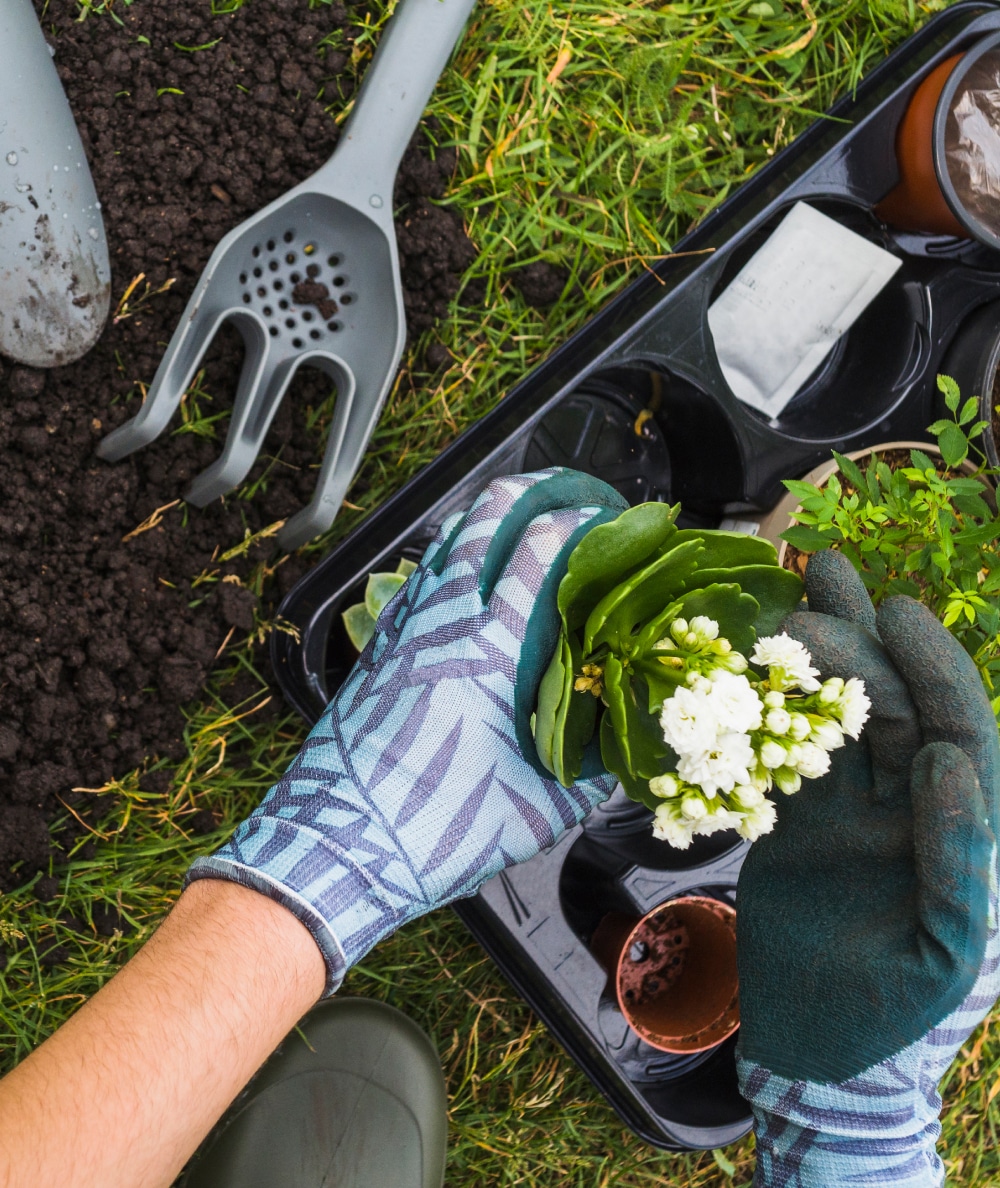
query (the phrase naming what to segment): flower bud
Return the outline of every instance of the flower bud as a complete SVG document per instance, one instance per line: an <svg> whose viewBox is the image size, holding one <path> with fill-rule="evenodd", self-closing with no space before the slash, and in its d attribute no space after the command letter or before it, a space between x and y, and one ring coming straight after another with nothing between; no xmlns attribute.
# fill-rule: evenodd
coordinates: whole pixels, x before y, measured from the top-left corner
<svg viewBox="0 0 1000 1188"><path fill-rule="evenodd" d="M703 799L698 796L685 796L681 803L681 810L684 817L690 821L696 821L704 819L708 814L708 809Z"/></svg>
<svg viewBox="0 0 1000 1188"><path fill-rule="evenodd" d="M700 637L703 642L714 640L718 637L719 631L719 627L718 623L707 616L702 615L698 615L693 617L689 624L690 631Z"/></svg>
<svg viewBox="0 0 1000 1188"><path fill-rule="evenodd" d="M791 724L791 715L783 708L771 709L767 714L764 720L764 724L767 730L776 735L783 735L788 731Z"/></svg>
<svg viewBox="0 0 1000 1188"><path fill-rule="evenodd" d="M837 701L843 692L844 686L844 680L835 676L824 681L819 691L818 698L820 704L828 705Z"/></svg>
<svg viewBox="0 0 1000 1188"><path fill-rule="evenodd" d="M832 720L823 720L814 724L808 741L817 745L826 751L831 751L844 745L844 735L840 726Z"/></svg>
<svg viewBox="0 0 1000 1188"><path fill-rule="evenodd" d="M690 650L694 650L700 645L701 641L698 635L694 631L689 631L684 637L682 642L684 647Z"/></svg>
<svg viewBox="0 0 1000 1188"><path fill-rule="evenodd" d="M830 760L829 753L822 748L812 743L807 742L800 745L799 753L794 762L794 766L798 774L806 778L815 779L827 773L830 767Z"/></svg>
<svg viewBox="0 0 1000 1188"><path fill-rule="evenodd" d="M650 791L655 795L666 799L677 796L681 791L683 786L676 776L670 773L654 777L649 781Z"/></svg>
<svg viewBox="0 0 1000 1188"><path fill-rule="evenodd" d="M784 767L774 771L774 781L777 786L784 794L789 795L798 791L801 787L801 776L790 767Z"/></svg>
<svg viewBox="0 0 1000 1188"><path fill-rule="evenodd" d="M763 802L764 798L763 792L752 785L739 785L732 791L731 798L737 802L738 806L742 809L750 809Z"/></svg>
<svg viewBox="0 0 1000 1188"><path fill-rule="evenodd" d="M802 741L808 737L812 728L811 724L805 715L796 713L792 713L789 734L792 739L797 742Z"/></svg>
<svg viewBox="0 0 1000 1188"><path fill-rule="evenodd" d="M727 653L719 657L719 666L729 672L740 675L746 672L748 665L746 658L740 653L731 650Z"/></svg>
<svg viewBox="0 0 1000 1188"><path fill-rule="evenodd" d="M770 770L782 767L788 759L788 752L782 744L772 739L766 739L760 748L759 757L764 767Z"/></svg>
<svg viewBox="0 0 1000 1188"><path fill-rule="evenodd" d="M785 693L775 690L771 690L764 697L764 704L769 709L780 709L784 707L785 703Z"/></svg>

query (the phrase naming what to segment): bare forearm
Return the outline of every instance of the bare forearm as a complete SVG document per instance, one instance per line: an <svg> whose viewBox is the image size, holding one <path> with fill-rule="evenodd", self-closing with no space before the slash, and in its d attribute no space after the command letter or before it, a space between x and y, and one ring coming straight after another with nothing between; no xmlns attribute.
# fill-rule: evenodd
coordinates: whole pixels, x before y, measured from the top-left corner
<svg viewBox="0 0 1000 1188"><path fill-rule="evenodd" d="M0 1184L5 1188L42 1188L71 1182L75 1188L151 1188L170 1184L200 1141L279 1041L322 993L326 971L318 949L305 928L283 908L254 892L229 883L205 880L192 884L150 942L60 1030L0 1083ZM134 1138L127 1144L108 1139L125 1128Z"/></svg>

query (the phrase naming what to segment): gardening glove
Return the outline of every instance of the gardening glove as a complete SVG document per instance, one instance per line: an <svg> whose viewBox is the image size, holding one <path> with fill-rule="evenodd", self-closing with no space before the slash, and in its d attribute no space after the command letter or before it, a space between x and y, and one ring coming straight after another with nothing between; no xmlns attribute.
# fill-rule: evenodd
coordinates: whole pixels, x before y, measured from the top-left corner
<svg viewBox="0 0 1000 1188"><path fill-rule="evenodd" d="M446 521L419 566L379 616L374 636L284 775L220 851L195 861L187 880L218 876L255 889L285 905L311 931L328 965L327 995L339 988L347 969L394 929L436 907L475 893L486 879L546 848L610 794L616 781L604 771L595 748L579 782L564 789L537 762L530 721L540 681L558 639L557 589L573 547L593 527L617 517L627 504L610 486L577 472L554 469L493 480L467 513Z"/></svg>
<svg viewBox="0 0 1000 1188"><path fill-rule="evenodd" d="M973 661L929 611L908 597L889 598L876 614L851 564L839 553L825 552L812 557L805 577L810 610L789 617L784 630L807 646L822 676L863 677L873 710L861 739L833 752L831 771L781 803L774 831L753 845L741 873L738 890L741 1021L738 1061L741 1089L754 1110L757 1138L757 1185L890 1184L912 1188L943 1184L944 1170L934 1146L940 1132L938 1083L965 1040L993 1005L1000 989L997 901L996 818L1000 769L997 725Z"/></svg>

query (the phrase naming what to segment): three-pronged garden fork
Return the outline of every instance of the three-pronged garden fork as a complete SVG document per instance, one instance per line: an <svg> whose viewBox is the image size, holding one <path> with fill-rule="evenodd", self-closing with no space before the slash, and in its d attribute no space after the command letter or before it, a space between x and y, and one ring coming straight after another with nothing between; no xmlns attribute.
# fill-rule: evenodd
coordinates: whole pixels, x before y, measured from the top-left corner
<svg viewBox="0 0 1000 1188"><path fill-rule="evenodd" d="M98 455L113 462L149 443L166 428L220 324L228 320L239 329L245 344L245 358L223 451L215 463L195 478L183 498L200 508L241 484L252 466L295 369L306 364L328 373L337 388L334 413L314 497L283 526L277 541L287 550L298 547L331 526L359 464L397 370L405 338L405 320L392 208L393 186L399 163L475 0L402 0L380 42L333 156L315 174L227 234L215 249L170 342L140 412L101 441Z"/></svg>

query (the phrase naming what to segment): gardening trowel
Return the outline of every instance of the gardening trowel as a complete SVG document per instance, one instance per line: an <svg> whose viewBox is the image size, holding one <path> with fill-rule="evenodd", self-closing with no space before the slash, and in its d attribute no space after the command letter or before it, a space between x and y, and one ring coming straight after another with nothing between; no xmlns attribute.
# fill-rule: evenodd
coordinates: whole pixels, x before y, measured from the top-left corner
<svg viewBox="0 0 1000 1188"><path fill-rule="evenodd" d="M54 367L76 360L94 344L103 329L110 303L110 266L100 207L77 128L30 0L0 0L0 354L33 367Z"/></svg>

